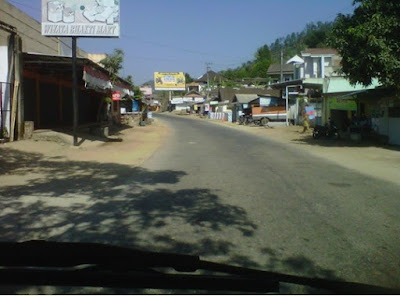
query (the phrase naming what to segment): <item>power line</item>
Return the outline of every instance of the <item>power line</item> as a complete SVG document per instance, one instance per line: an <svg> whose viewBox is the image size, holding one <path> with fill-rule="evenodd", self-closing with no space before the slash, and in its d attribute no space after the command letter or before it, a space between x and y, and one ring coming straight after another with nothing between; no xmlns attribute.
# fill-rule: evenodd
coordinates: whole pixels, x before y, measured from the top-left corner
<svg viewBox="0 0 400 296"><path fill-rule="evenodd" d="M172 48L173 49L190 53L195 54L211 56L217 57L220 56L232 58L241 58L241 59L246 57L231 56L221 55L209 52L203 52L184 48L172 46L168 44L165 44L147 40L141 37L134 35L121 34L121 36L130 39L137 39L141 40L141 42L145 43L162 47Z"/></svg>
<svg viewBox="0 0 400 296"><path fill-rule="evenodd" d="M131 39L137 39L141 40L141 42L162 47L170 48L184 52L191 53L189 54L194 54L206 56L217 58L222 56L225 57L230 57L230 56L216 54L216 53L198 51L190 49L180 47L172 46L168 44L165 44L148 40L145 39L135 35L121 34L121 37ZM41 10L36 7L30 6L23 2L14 0L7 0L10 2L19 6L20 6L31 9L35 11L41 12ZM231 66L236 65L241 63L239 61L238 63L226 64L218 64L221 66ZM62 44L71 49L71 45L70 45L59 39ZM139 58L143 58L149 60L156 60L155 58L145 57L137 57ZM245 59L248 57L239 57L235 56L237 57L232 57L230 58ZM164 59L157 59L160 60L166 60ZM179 58L173 58L175 60Z"/></svg>

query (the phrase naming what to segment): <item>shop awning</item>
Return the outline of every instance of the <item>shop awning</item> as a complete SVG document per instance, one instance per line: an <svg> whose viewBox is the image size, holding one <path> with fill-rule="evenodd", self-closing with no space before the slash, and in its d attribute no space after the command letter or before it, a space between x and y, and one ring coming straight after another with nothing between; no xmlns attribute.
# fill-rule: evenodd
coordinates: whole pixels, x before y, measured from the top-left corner
<svg viewBox="0 0 400 296"><path fill-rule="evenodd" d="M83 80L85 81L87 89L88 88L98 89L103 90L110 89L114 91L118 91L121 93L121 97L129 96L133 96L134 92L129 89L128 86L120 82L115 82L114 84L110 81L110 77L105 73L89 65L85 65L83 69Z"/></svg>
<svg viewBox="0 0 400 296"><path fill-rule="evenodd" d="M101 90L112 89L112 85L108 75L98 70L93 67L86 65L85 64L83 71L83 79L85 82L87 88L99 89Z"/></svg>
<svg viewBox="0 0 400 296"><path fill-rule="evenodd" d="M358 83L354 85L351 84L350 81L342 77L329 78L326 93L344 93L342 92L358 93L373 89L381 85L377 79L372 79L372 83L368 86L364 86Z"/></svg>
<svg viewBox="0 0 400 296"><path fill-rule="evenodd" d="M65 79L70 80L72 76L71 66L72 62L71 57L64 56L50 55L29 52L24 54L23 58L24 62L24 74L29 73L39 74L43 76L54 78ZM82 79L85 83L86 88L104 91L107 89L120 92L122 97L127 96L133 96L134 94L127 82L120 78L113 84L106 70L99 65L86 58L78 57L77 60L78 68L78 72L82 73Z"/></svg>

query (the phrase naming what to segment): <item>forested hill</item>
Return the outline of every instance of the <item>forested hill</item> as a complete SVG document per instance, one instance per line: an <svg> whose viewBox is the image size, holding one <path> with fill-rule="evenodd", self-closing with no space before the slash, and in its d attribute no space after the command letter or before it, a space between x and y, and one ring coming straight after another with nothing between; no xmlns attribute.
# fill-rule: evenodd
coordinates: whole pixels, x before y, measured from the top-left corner
<svg viewBox="0 0 400 296"><path fill-rule="evenodd" d="M267 76L266 71L271 63L279 63L280 61L281 50L283 51L284 61L299 53L306 48L328 47L328 37L335 22L317 22L317 23L308 23L301 32L288 34L286 37L279 38L269 45L265 45L257 49L253 60L245 62L240 66L234 69L227 69L218 73L229 79L234 80L245 78L258 77L266 78Z"/></svg>

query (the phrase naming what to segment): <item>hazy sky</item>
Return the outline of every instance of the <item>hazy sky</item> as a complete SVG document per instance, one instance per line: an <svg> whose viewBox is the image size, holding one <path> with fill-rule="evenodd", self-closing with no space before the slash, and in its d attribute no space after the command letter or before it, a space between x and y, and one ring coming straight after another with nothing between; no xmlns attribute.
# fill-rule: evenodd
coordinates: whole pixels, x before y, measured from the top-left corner
<svg viewBox="0 0 400 296"><path fill-rule="evenodd" d="M265 44L269 44L279 37L284 37L288 34L301 31L307 23L321 21L333 21L338 13L353 13L352 0L196 0L121 0L121 35L120 39L97 38L78 38L78 46L88 52L95 53L112 53L114 48L122 48L125 53L124 68L120 74L124 77L132 74L135 84L140 84L152 79L154 71L167 72L186 72L196 78L206 72L206 63L211 63L211 69L217 71L237 67L242 63L252 59L257 48ZM39 21L41 16L41 0L6 0Z"/></svg>

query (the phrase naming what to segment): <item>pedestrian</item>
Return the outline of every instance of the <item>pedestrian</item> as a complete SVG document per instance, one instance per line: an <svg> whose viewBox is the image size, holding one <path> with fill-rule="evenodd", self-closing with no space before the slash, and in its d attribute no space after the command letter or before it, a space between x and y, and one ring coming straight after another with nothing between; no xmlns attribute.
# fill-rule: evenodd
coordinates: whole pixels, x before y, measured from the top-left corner
<svg viewBox="0 0 400 296"><path fill-rule="evenodd" d="M306 133L304 132L309 131L309 119L308 115L306 111L303 111L303 131L300 133Z"/></svg>

